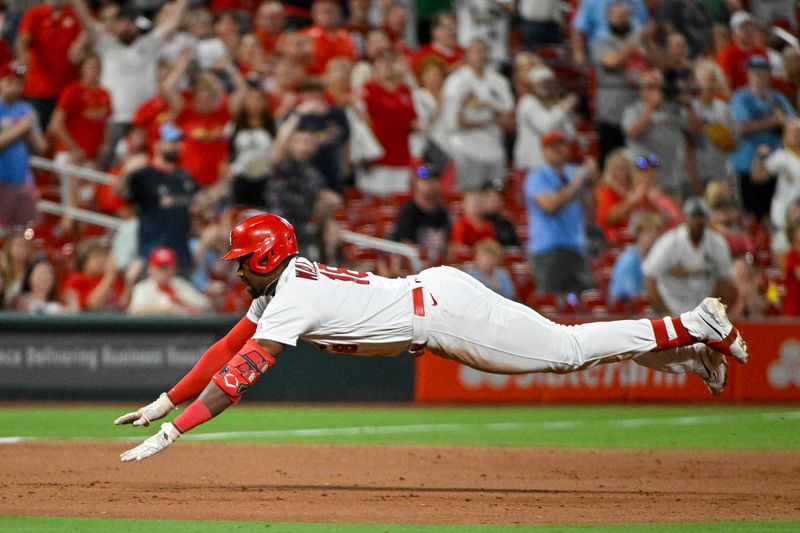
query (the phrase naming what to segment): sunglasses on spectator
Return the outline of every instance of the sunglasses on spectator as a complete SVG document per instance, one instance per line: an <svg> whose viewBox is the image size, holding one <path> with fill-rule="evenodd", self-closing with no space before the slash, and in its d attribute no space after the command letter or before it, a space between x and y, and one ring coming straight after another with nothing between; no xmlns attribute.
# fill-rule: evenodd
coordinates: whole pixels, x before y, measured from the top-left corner
<svg viewBox="0 0 800 533"><path fill-rule="evenodd" d="M649 167L654 168L658 168L660 165L660 159L654 154L650 154L646 156L640 156L636 157L635 162L636 166L640 169L646 169Z"/></svg>

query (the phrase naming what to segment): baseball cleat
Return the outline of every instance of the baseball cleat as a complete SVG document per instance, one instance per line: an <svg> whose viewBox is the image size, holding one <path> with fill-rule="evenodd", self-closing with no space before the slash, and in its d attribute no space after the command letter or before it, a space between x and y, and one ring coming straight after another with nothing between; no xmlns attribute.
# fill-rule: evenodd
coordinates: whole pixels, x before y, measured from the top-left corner
<svg viewBox="0 0 800 533"><path fill-rule="evenodd" d="M699 358L703 366L702 370L696 373L703 379L711 394L715 396L721 394L724 390L727 380L727 362L724 355L718 352L714 351L706 345L697 345L697 350Z"/></svg>
<svg viewBox="0 0 800 533"><path fill-rule="evenodd" d="M699 334L698 340L704 343L711 349L724 355L731 356L741 363L746 363L749 358L746 344L739 332L728 319L724 304L717 298L706 297L689 315L693 318L695 332Z"/></svg>

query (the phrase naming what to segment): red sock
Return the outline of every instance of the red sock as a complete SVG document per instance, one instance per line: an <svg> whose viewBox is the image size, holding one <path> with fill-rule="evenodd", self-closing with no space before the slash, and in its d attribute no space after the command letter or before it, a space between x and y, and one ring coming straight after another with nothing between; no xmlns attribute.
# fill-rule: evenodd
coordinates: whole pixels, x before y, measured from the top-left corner
<svg viewBox="0 0 800 533"><path fill-rule="evenodd" d="M650 320L655 334L656 346L653 351L660 351L693 344L697 341L691 335L681 321L680 317L665 317L664 319L654 320Z"/></svg>
<svg viewBox="0 0 800 533"><path fill-rule="evenodd" d="M195 400L172 422L181 434L211 419L212 415L207 406L201 400Z"/></svg>

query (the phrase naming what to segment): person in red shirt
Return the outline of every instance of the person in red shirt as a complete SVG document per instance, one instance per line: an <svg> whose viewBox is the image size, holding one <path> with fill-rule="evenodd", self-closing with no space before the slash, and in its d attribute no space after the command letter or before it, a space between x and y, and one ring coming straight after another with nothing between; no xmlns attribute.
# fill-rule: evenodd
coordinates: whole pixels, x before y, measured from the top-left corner
<svg viewBox="0 0 800 533"><path fill-rule="evenodd" d="M463 245L471 247L483 239L496 239L494 227L490 222L483 218L483 212L480 191L476 190L464 191L462 200L463 202L463 213L458 218L451 228L451 237L450 241L451 245Z"/></svg>
<svg viewBox="0 0 800 533"><path fill-rule="evenodd" d="M606 159L601 181L596 190L597 202L597 223L603 231L608 242L614 245L622 244L625 233L629 230L629 222L633 212L647 205L646 197L648 189L648 182L641 180L634 185L632 174L632 165L626 149L618 148L611 152Z"/></svg>
<svg viewBox="0 0 800 533"><path fill-rule="evenodd" d="M791 247L786 257L784 266L785 276L784 283L785 289L785 293L783 305L783 314L789 316L800 316L800 226L789 225L786 230Z"/></svg>
<svg viewBox="0 0 800 533"><path fill-rule="evenodd" d="M362 192L379 195L410 191L410 161L409 136L416 127L416 113L414 108L410 89L402 81L402 71L399 63L400 57L391 50L375 60L373 78L362 86L361 97L366 107L369 120L374 134L384 151L384 155L366 172L357 176L357 186Z"/></svg>
<svg viewBox="0 0 800 533"><path fill-rule="evenodd" d="M112 258L110 245L102 240L95 239L83 242L79 250L77 262L77 270L68 276L62 292L65 303L72 311L94 311L106 309L120 310L125 307L128 292L124 282L117 270Z"/></svg>
<svg viewBox="0 0 800 533"><path fill-rule="evenodd" d="M395 50L400 53L408 57L412 56L412 51L405 41L404 34L406 29L408 14L406 6L400 3L393 3L387 10L384 18L382 28L389 38Z"/></svg>
<svg viewBox="0 0 800 533"><path fill-rule="evenodd" d="M731 40L728 44L717 56L716 60L727 77L731 91L747 85L747 71L746 64L749 57L755 55L767 56L767 50L757 44L757 28L751 15L745 11L738 11L730 18Z"/></svg>
<svg viewBox="0 0 800 533"><path fill-rule="evenodd" d="M175 123L184 133L180 151L180 166L189 172L198 184L205 187L215 184L222 178L226 179L230 177L227 169L229 156L228 141L225 128L232 117L238 114L243 96L247 88L246 82L236 68L229 62L225 68L234 83L235 89L230 95L226 95L217 76L211 72L203 71L196 77L190 94L185 97L177 92L177 79L170 78L164 93L169 98L171 111L175 117Z"/></svg>
<svg viewBox="0 0 800 533"><path fill-rule="evenodd" d="M160 58L157 68L157 94L151 98L144 101L136 110L132 119L132 129L138 128L144 131L145 139L148 151L152 156L155 144L160 138L160 126L174 119L170 105L168 96L165 91L171 86L171 77L182 78L191 61L191 54L184 52L173 62L166 58Z"/></svg>
<svg viewBox="0 0 800 533"><path fill-rule="evenodd" d="M74 165L83 165L96 166L95 161L106 138L107 124L112 112L111 96L108 91L99 85L101 65L99 57L94 54L87 54L80 64L80 79L66 88L61 94L48 129L54 134L57 140L56 149L56 157Z"/></svg>
<svg viewBox="0 0 800 533"><path fill-rule="evenodd" d="M413 58L413 69L416 71L422 61L431 56L437 57L444 61L450 71L459 66L464 57L464 50L457 45L457 24L455 16L449 12L439 12L432 22L431 35L432 41L418 49Z"/></svg>
<svg viewBox="0 0 800 533"><path fill-rule="evenodd" d="M299 100L298 89L305 77L305 70L302 65L291 58L286 57L282 57L274 64L270 85L267 92L268 103L271 114L277 118L282 118L296 106Z"/></svg>
<svg viewBox="0 0 800 533"><path fill-rule="evenodd" d="M26 63L28 68L23 95L35 108L39 116L41 128L45 129L49 121L59 95L66 86L76 80L78 72L76 66L69 58L69 49L83 29L71 5L64 5L63 0L50 0L45 3L28 9L22 17L15 45L18 60Z"/></svg>
<svg viewBox="0 0 800 533"><path fill-rule="evenodd" d="M340 6L332 0L317 0L312 7L312 15L313 25L303 30L304 34L310 37L312 42L314 60L308 71L316 75L322 74L328 61L335 57L344 56L353 60L357 59L356 47L347 31L339 27L341 19Z"/></svg>
<svg viewBox="0 0 800 533"><path fill-rule="evenodd" d="M253 32L258 38L262 48L265 54L270 55L273 53L276 44L283 30L284 20L284 10L282 4L275 0L266 0L259 5L254 18L254 23Z"/></svg>

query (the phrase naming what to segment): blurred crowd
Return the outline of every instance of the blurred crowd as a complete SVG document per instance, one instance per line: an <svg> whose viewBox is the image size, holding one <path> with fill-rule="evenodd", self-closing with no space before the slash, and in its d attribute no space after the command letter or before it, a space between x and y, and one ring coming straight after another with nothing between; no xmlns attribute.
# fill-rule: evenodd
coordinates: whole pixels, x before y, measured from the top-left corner
<svg viewBox="0 0 800 533"><path fill-rule="evenodd" d="M546 311L677 314L710 295L722 296L734 318L800 313L800 55L797 1L793 0L275 0L52 0L38 4L0 2L0 307L39 314L107 311L184 314L243 311L249 302L235 282L234 266L220 262L232 226L244 217L264 211L282 215L294 225L302 253L316 261L391 275L407 274L409 265L398 258L342 242L343 229L416 245L427 265L456 264L502 295ZM31 168L31 155L108 173L114 179L101 185ZM114 232L98 227L69 212L60 216L38 212L41 197L121 220Z"/></svg>

